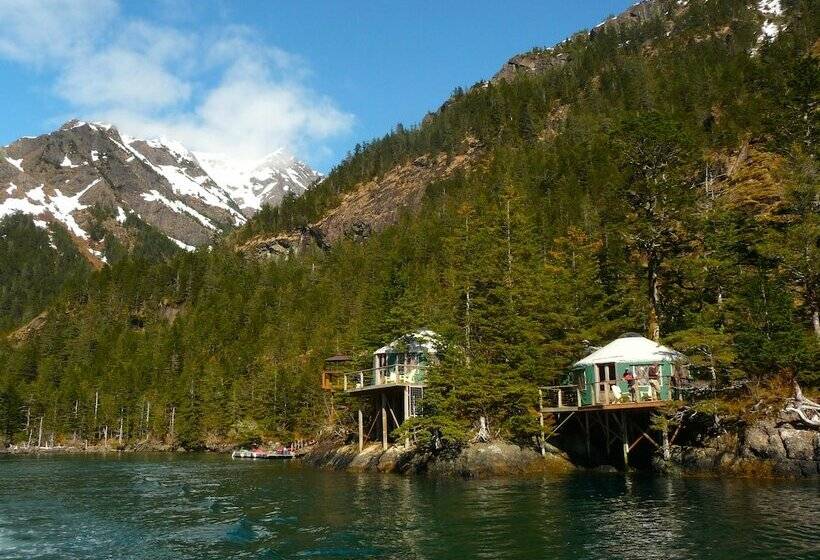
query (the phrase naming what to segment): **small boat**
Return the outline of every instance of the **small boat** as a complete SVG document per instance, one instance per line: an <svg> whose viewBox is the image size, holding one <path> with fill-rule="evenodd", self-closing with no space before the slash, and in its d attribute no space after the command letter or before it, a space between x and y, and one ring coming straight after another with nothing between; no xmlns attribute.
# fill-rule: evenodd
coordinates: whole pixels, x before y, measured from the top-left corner
<svg viewBox="0 0 820 560"><path fill-rule="evenodd" d="M290 459L295 456L293 452L288 449L281 449L271 452L259 449L253 449L249 450L243 449L232 451L231 458L250 459Z"/></svg>

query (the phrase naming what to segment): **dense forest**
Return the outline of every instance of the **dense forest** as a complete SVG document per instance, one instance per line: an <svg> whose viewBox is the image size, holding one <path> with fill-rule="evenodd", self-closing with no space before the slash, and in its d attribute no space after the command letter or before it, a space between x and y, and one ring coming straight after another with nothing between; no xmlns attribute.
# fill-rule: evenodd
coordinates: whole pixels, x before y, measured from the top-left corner
<svg viewBox="0 0 820 560"><path fill-rule="evenodd" d="M7 440L26 439L26 427L41 417L48 433L93 440L123 429L126 440L165 439L190 448L226 439L307 436L326 426L328 401L318 386L323 358L342 351L365 363L376 346L417 328L432 328L446 340L445 359L432 376L423 416L410 426L420 438L434 432L453 443L465 440L481 415L503 436L523 440L535 433L536 386L557 380L589 348L629 331L645 332L689 355L695 376L722 384L733 379L797 378L805 386L820 386L820 294L820 209L816 154L819 10L813 0L782 1L789 24L773 42L759 39L761 19L752 2L692 2L675 17L671 33L668 18L578 35L559 45L569 61L541 73L456 90L447 104L417 127L398 127L385 137L356 148L326 179L303 196L267 209L212 249L193 253L150 251L123 254L98 272L34 254L49 249L49 236L21 216L6 220L0 229L0 328L10 331L51 303L46 321L33 335L0 341L0 425ZM424 154L459 153L468 139L485 147L481 166L430 184L420 208L405 212L398 223L362 241L348 240L281 259L254 260L236 251L237 244L259 234L284 232L311 224L359 183ZM347 403L336 402L344 423Z"/></svg>

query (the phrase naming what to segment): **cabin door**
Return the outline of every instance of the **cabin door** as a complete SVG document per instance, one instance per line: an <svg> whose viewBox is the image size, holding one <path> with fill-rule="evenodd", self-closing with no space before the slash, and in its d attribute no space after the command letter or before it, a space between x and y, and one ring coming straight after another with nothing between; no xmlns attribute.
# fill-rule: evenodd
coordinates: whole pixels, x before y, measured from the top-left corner
<svg viewBox="0 0 820 560"><path fill-rule="evenodd" d="M596 397L596 404L608 404L612 399L612 395L609 386L616 383L616 372L615 363L607 363L605 364L599 364L596 366L597 370Z"/></svg>

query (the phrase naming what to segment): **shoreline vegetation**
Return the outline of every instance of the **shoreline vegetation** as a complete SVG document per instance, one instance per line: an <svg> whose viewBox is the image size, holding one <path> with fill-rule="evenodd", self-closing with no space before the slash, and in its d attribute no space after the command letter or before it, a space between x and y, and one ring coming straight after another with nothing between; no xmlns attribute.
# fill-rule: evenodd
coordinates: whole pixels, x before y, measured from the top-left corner
<svg viewBox="0 0 820 560"><path fill-rule="evenodd" d="M789 409L790 400L769 393L757 393L755 405L736 396L730 400L703 399L692 406L679 407L665 418L688 418L682 430L685 434L684 443L671 445L668 460L658 449L640 468L631 470L665 476L705 476L777 479L812 477L820 474L820 430L803 422L798 413ZM468 478L511 477L572 472L623 472L622 466L590 462L581 456L579 438L573 433L556 439L557 445L545 444L543 457L535 445L523 446L497 438L488 442L471 442L465 445L436 452L409 445L394 444L385 449L379 444L370 442L360 453L357 445L348 438L331 435L298 447L295 460L314 468L341 471L390 473ZM153 452L176 453L194 452L227 453L244 446L240 442L209 438L207 445L190 449L158 439L145 439L131 443L112 438L104 442L91 443L72 440L42 446L19 444L0 449L0 455L100 454ZM261 448L281 445L272 441Z"/></svg>

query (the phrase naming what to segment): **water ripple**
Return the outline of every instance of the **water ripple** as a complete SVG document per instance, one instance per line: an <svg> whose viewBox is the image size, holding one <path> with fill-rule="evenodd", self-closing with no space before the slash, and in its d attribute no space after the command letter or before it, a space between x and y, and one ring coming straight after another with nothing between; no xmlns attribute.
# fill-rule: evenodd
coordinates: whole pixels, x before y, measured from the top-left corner
<svg viewBox="0 0 820 560"><path fill-rule="evenodd" d="M2 457L0 465L0 559L51 559L122 558L149 559L286 558L479 559L587 558L658 559L820 559L820 484L816 481L776 482L583 474L522 480L461 481L379 475L330 473L276 463L243 463L212 455L133 455L118 457Z"/></svg>

